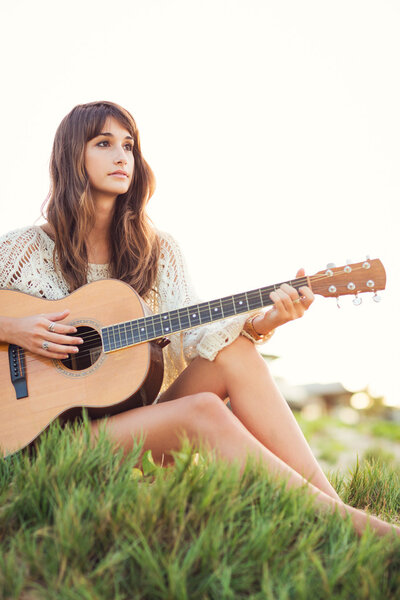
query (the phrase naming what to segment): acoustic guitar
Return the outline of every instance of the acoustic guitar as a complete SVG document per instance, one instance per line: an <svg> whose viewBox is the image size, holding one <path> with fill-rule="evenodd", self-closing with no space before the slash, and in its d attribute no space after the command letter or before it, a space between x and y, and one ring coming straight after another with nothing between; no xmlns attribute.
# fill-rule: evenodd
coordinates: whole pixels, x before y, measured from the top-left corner
<svg viewBox="0 0 400 600"><path fill-rule="evenodd" d="M0 316L19 317L70 309L70 315L63 321L76 327L84 342L79 348L79 353L64 360L49 359L30 352L14 344L0 343L0 446L5 457L31 444L55 418L67 419L77 417L85 406L90 417L95 418L150 404L156 399L162 383L163 373L162 349L169 335L229 317L253 311L272 304L269 296L281 283L158 314L151 314L139 295L126 283L111 278L87 284L60 300L45 300L17 291L6 289L0 290ZM297 288L308 285L315 294L336 298L343 295L354 294L356 303L360 293L385 289L386 277L381 260L367 260L342 267L329 267L311 276L306 276L285 282Z"/></svg>

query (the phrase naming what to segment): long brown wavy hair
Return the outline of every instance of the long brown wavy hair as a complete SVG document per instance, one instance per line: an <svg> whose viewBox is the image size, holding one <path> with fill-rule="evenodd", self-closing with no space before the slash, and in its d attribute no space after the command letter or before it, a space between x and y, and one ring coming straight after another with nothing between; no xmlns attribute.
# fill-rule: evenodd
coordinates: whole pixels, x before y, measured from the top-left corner
<svg viewBox="0 0 400 600"><path fill-rule="evenodd" d="M139 134L134 118L127 110L112 102L100 101L75 106L63 119L56 132L50 162L50 189L43 214L55 233L54 265L57 270L56 255L63 276L71 292L87 283L88 259L86 239L95 221L95 210L84 162L85 144L101 133L107 117L114 117L134 138L133 150L135 165L133 178L127 192L118 196L115 206L110 229L110 276L129 283L142 297L154 287L160 250L159 239L145 210L148 201L154 192L155 186L154 174L141 154Z"/></svg>

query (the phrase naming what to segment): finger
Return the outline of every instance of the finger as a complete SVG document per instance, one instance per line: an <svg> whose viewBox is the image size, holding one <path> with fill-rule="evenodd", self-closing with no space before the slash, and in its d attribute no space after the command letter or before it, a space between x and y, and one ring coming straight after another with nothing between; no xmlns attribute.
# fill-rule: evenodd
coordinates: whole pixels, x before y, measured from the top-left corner
<svg viewBox="0 0 400 600"><path fill-rule="evenodd" d="M274 301L275 306L282 316L287 314L292 315L294 312L293 304L292 300L289 295L279 288L277 291L272 293L277 295Z"/></svg>
<svg viewBox="0 0 400 600"><path fill-rule="evenodd" d="M301 268L297 271L296 276L297 277L301 277L305 276L305 272L304 268Z"/></svg>
<svg viewBox="0 0 400 600"><path fill-rule="evenodd" d="M299 290L303 297L302 298L302 305L305 307L306 311L313 302L315 298L313 292L307 287L303 287L299 289Z"/></svg>
<svg viewBox="0 0 400 600"><path fill-rule="evenodd" d="M54 321L56 321L61 320L67 316L70 312L69 308L64 310L65 311L59 312L45 313L41 315L45 317L49 320Z"/></svg>
<svg viewBox="0 0 400 600"><path fill-rule="evenodd" d="M74 337L57 333L56 333L54 329L53 331L48 333L46 336L47 340L57 344L78 345L82 344L84 341L82 338L78 337Z"/></svg>
<svg viewBox="0 0 400 600"><path fill-rule="evenodd" d="M53 352L47 351L46 351L42 349L36 352L38 354L46 358L60 360L64 360L69 358L69 354L61 354Z"/></svg>
<svg viewBox="0 0 400 600"><path fill-rule="evenodd" d="M79 352L79 348L75 346L66 346L58 344L48 341L48 345L47 349L43 348L43 341L40 345L39 351L43 356L60 358L60 355L66 356L64 355L75 354Z"/></svg>
<svg viewBox="0 0 400 600"><path fill-rule="evenodd" d="M55 324L54 321L46 321L45 325L47 330L58 334L73 334L77 332L77 331L76 327L59 323ZM53 326L50 330L49 326L53 323Z"/></svg>
<svg viewBox="0 0 400 600"><path fill-rule="evenodd" d="M57 323L57 325L53 325L52 329L49 329L52 323L64 319L70 312L69 308L64 310L65 311L54 313L48 313L41 315L46 319L43 323L49 331L51 331L62 334L74 333L78 332L75 326L65 324Z"/></svg>
<svg viewBox="0 0 400 600"><path fill-rule="evenodd" d="M288 284L285 283L280 286L281 290L287 294L292 302L298 299L299 299L299 294L297 290L293 287Z"/></svg>

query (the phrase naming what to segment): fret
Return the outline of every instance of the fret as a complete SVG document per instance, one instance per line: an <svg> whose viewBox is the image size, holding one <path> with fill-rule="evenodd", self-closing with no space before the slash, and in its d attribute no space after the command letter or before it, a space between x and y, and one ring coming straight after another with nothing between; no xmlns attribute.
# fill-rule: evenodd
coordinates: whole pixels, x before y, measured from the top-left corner
<svg viewBox="0 0 400 600"><path fill-rule="evenodd" d="M127 343L128 346L130 346L134 344L134 341L132 329L132 322L126 322L125 324L125 328Z"/></svg>
<svg viewBox="0 0 400 600"><path fill-rule="evenodd" d="M261 304L260 303L260 294L258 289L246 293L247 300L249 309L252 310L259 308L263 305Z"/></svg>
<svg viewBox="0 0 400 600"><path fill-rule="evenodd" d="M168 313L162 313L161 316L161 320L163 335L169 335L171 332L172 328L170 320L169 315Z"/></svg>
<svg viewBox="0 0 400 600"><path fill-rule="evenodd" d="M271 299L270 301L269 294L273 291L272 289L268 287L263 287L265 288L261 288L262 302L263 304L261 305L266 306L269 304L271 304Z"/></svg>
<svg viewBox="0 0 400 600"><path fill-rule="evenodd" d="M240 293L242 294L236 294L234 297L234 302L236 311L236 315L241 313L246 312L249 310L245 293Z"/></svg>
<svg viewBox="0 0 400 600"><path fill-rule="evenodd" d="M137 320L138 328L138 334L139 340L140 342L147 341L146 329L145 322L145 318L142 318Z"/></svg>
<svg viewBox="0 0 400 600"><path fill-rule="evenodd" d="M188 306L184 308L178 310L179 316L181 322L182 330L190 328L190 322Z"/></svg>
<svg viewBox="0 0 400 600"><path fill-rule="evenodd" d="M212 319L211 314L211 310L209 302L205 302L198 305L199 312L200 316L200 322L203 323L209 323Z"/></svg>
<svg viewBox="0 0 400 600"><path fill-rule="evenodd" d="M113 326L114 336L116 345L116 349L118 349L121 345L121 341L120 337L118 324Z"/></svg>
<svg viewBox="0 0 400 600"><path fill-rule="evenodd" d="M228 296L223 298L222 298L221 302L222 304L222 308L224 317L227 317L232 316L236 314L236 311L234 301L234 297L232 296Z"/></svg>
<svg viewBox="0 0 400 600"><path fill-rule="evenodd" d="M222 318L223 318L224 314L222 306L221 298L210 302L209 303L212 320L218 320Z"/></svg>
<svg viewBox="0 0 400 600"><path fill-rule="evenodd" d="M161 316L162 315L158 314L153 316L153 326L156 338L159 338L163 336L163 333L161 320Z"/></svg>
<svg viewBox="0 0 400 600"><path fill-rule="evenodd" d="M189 316L190 324L191 327L195 327L201 323L199 310L198 309L198 305L193 305L190 307L188 307L188 312Z"/></svg>
<svg viewBox="0 0 400 600"><path fill-rule="evenodd" d="M261 307L263 307L263 304L262 291L260 287L258 290L257 288L257 291L259 295L260 308Z"/></svg>
<svg viewBox="0 0 400 600"><path fill-rule="evenodd" d="M133 343L138 343L140 340L139 329L137 321L130 321L133 339Z"/></svg>
<svg viewBox="0 0 400 600"><path fill-rule="evenodd" d="M110 335L111 349L113 350L117 348L116 342L114 328L115 327L111 326L109 327Z"/></svg>
<svg viewBox="0 0 400 600"><path fill-rule="evenodd" d="M175 332L180 330L181 329L179 316L179 312L176 308L176 310L174 310L169 313L170 317L171 328L172 332Z"/></svg>
<svg viewBox="0 0 400 600"><path fill-rule="evenodd" d="M104 328L101 330L103 343L104 352L108 352L110 349L109 331L108 328Z"/></svg>
<svg viewBox="0 0 400 600"><path fill-rule="evenodd" d="M122 323L118 325L118 327L120 338L121 341L120 346L123 347L128 345L127 342L126 332L125 323Z"/></svg>
<svg viewBox="0 0 400 600"><path fill-rule="evenodd" d="M154 325L153 318L152 316L145 318L145 323L146 333L147 339L154 339L156 336L154 329Z"/></svg>

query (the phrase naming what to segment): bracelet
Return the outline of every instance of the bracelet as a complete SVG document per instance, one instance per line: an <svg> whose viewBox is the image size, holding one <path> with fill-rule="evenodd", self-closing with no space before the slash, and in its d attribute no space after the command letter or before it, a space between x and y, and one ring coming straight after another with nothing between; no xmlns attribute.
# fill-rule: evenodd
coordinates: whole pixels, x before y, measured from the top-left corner
<svg viewBox="0 0 400 600"><path fill-rule="evenodd" d="M274 329L263 335L258 333L255 329L253 322L256 317L264 313L259 312L252 315L246 320L244 324L242 333L247 337L249 337L253 340L257 342L265 343L267 341L271 338L275 331Z"/></svg>

